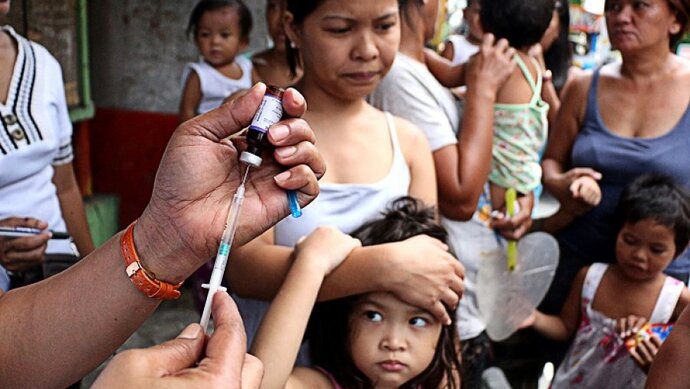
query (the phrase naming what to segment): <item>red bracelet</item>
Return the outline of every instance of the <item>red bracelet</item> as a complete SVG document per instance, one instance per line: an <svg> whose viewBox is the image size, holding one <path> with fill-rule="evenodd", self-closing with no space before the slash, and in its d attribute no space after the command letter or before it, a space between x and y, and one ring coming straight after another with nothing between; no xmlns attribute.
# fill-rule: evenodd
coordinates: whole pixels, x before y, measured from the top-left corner
<svg viewBox="0 0 690 389"><path fill-rule="evenodd" d="M136 288L148 297L164 300L178 299L182 293L178 290L182 286L182 282L176 285L156 279L155 274L145 269L142 265L136 252L133 233L134 228L136 221L129 225L121 237L120 242L121 251L126 265L126 273Z"/></svg>

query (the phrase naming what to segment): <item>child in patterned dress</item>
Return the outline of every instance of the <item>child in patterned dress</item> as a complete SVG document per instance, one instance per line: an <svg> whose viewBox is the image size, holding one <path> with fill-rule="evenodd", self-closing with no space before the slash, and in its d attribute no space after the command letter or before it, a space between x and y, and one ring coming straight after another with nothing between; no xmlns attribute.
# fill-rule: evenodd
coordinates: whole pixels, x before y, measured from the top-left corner
<svg viewBox="0 0 690 389"><path fill-rule="evenodd" d="M628 350L631 337L636 337L645 322L656 324L674 323L690 299L690 292L682 282L663 274L663 270L686 249L690 236L690 193L671 179L657 175L645 175L638 178L623 192L616 211L617 238L616 243L616 264L597 263L581 269L574 281L560 315L547 315L536 311L526 323L545 336L557 340L575 339L554 377L553 388L642 388L646 380L646 373L661 343L660 339L655 335L640 339Z"/></svg>

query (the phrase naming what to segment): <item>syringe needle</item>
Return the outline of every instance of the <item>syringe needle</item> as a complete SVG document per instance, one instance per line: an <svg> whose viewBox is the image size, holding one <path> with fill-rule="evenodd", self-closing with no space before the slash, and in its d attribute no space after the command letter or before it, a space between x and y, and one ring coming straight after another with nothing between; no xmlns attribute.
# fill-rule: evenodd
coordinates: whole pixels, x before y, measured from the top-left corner
<svg viewBox="0 0 690 389"><path fill-rule="evenodd" d="M245 173L241 182L240 186L243 187L244 187L247 179L250 168L250 167L248 164L246 167Z"/></svg>

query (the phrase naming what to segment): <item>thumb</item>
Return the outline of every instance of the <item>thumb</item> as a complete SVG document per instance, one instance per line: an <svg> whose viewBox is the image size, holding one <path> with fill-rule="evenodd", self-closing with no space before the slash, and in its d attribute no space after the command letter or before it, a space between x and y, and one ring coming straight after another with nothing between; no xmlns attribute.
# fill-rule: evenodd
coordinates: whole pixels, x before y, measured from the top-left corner
<svg viewBox="0 0 690 389"><path fill-rule="evenodd" d="M146 350L150 354L151 360L155 360L155 364L160 366L160 368L170 373L173 373L192 366L199 360L203 350L205 337L199 324L194 323L186 327L176 338L156 346L154 346Z"/></svg>

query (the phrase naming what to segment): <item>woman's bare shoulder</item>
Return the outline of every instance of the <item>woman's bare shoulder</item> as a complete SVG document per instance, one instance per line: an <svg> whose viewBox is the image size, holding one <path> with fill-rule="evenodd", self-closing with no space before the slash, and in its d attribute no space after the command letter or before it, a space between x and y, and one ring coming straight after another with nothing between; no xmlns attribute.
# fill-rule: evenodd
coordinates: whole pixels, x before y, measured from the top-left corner
<svg viewBox="0 0 690 389"><path fill-rule="evenodd" d="M405 154L415 152L415 150L419 150L420 145L423 145L428 143L426 136L422 130L415 124L401 117L394 116L394 121L398 136L399 141L402 149Z"/></svg>

